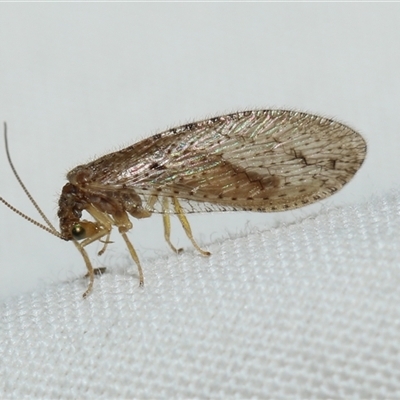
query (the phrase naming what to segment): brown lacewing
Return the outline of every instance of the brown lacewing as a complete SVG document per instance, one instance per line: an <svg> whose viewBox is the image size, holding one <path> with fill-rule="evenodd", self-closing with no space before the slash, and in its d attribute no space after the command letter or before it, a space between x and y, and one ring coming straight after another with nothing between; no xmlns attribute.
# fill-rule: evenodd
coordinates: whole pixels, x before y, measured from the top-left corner
<svg viewBox="0 0 400 400"><path fill-rule="evenodd" d="M88 272L89 284L84 297L91 292L96 271L92 265L84 247L100 239L104 244L98 255L103 254L108 244L113 226L117 227L138 267L140 286L144 283L142 268L136 252L126 233L133 227L129 217L141 219L156 213L163 216L165 240L174 252L181 252L170 242L170 214L176 215L193 246L203 255L211 255L195 242L185 213L244 210L248 211L267 212L290 210L310 204L330 196L341 188L353 177L364 161L366 154L366 143L360 135L349 127L329 119L305 113L281 110L254 110L234 113L184 125L155 135L126 148L75 168L67 174L67 182L63 188L58 204L58 214L61 232L57 231L36 203L17 174L10 157L5 123L5 137L7 156L11 167L21 186L48 226L40 223L27 216L0 197L0 201L24 218L61 239L72 240L84 258ZM92 221L82 219L83 210L92 216Z"/></svg>

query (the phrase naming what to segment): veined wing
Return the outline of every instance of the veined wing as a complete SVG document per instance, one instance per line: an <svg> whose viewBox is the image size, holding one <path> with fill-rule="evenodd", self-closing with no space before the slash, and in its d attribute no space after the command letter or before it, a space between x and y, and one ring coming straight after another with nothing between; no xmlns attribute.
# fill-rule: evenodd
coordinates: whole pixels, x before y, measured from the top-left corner
<svg viewBox="0 0 400 400"><path fill-rule="evenodd" d="M131 189L142 198L144 205L151 196L179 198L185 212L243 209L261 211L274 211L294 209L330 196L350 180L361 166L366 154L366 143L359 134L343 124L324 118L304 113L280 110L262 110L235 113L182 126L153 136L129 147L72 170L67 176L71 180L79 169L91 170L87 186L92 190L111 191L122 189ZM149 211L162 212L161 203L157 202Z"/></svg>

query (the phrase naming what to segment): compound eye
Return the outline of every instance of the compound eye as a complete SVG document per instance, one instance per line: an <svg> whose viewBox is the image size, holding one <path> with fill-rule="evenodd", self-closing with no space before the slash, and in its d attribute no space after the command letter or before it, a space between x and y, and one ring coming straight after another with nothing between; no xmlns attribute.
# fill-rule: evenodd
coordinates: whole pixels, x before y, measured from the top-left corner
<svg viewBox="0 0 400 400"><path fill-rule="evenodd" d="M77 240L80 240L85 238L86 236L86 231L84 227L79 223L77 223L73 225L72 230L71 232L73 237Z"/></svg>

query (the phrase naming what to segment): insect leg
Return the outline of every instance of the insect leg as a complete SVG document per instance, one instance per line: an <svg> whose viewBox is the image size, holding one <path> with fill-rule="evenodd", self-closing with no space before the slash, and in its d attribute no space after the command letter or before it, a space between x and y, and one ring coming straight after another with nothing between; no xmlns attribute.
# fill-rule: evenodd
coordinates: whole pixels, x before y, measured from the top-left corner
<svg viewBox="0 0 400 400"><path fill-rule="evenodd" d="M111 233L111 231L110 231L107 236L104 242L102 240L100 241L104 243L104 244L102 248L98 253L98 256L101 256L105 252L108 245L108 244L113 243L113 242L109 240Z"/></svg>
<svg viewBox="0 0 400 400"><path fill-rule="evenodd" d="M174 197L172 199L175 211L188 238L189 238L193 245L202 255L207 256L211 255L211 253L200 248L198 244L195 241L193 237L190 225L180 205L178 200Z"/></svg>
<svg viewBox="0 0 400 400"><path fill-rule="evenodd" d="M135 262L137 264L139 276L139 285L142 286L144 285L144 276L140 261L136 252L132 244L126 234L126 232L132 228L132 224L127 214L125 213L118 213L117 215L113 215L114 220L114 224L118 227L119 231L123 238L127 246L132 258Z"/></svg>
<svg viewBox="0 0 400 400"><path fill-rule="evenodd" d="M101 239L101 237L107 235L106 244L103 248L104 253L109 238L112 227L113 222L111 218L106 214L100 211L91 205L87 210L93 217L97 222L100 229L97 233L87 238L80 243L74 240L75 245L83 256L88 272L86 276L89 278L89 283L88 287L83 296L85 298L89 295L92 290L94 281L94 275L100 273L104 273L105 268L98 268L94 269L84 248L86 246L94 241Z"/></svg>
<svg viewBox="0 0 400 400"><path fill-rule="evenodd" d="M85 298L89 295L93 288L95 271L92 266L89 258L86 251L85 250L81 244L74 240L74 243L77 248L83 257L88 271L87 275L89 278L89 283L87 289L83 294L83 298Z"/></svg>
<svg viewBox="0 0 400 400"><path fill-rule="evenodd" d="M107 235L107 241L112 228L114 222L110 216L94 207L95 206L91 205L85 210L96 220L99 230L95 233L85 239L79 244L84 247L97 240L101 239L103 236Z"/></svg>
<svg viewBox="0 0 400 400"><path fill-rule="evenodd" d="M131 255L131 256L137 265L138 269L139 277L139 285L142 286L144 285L144 276L142 268L139 259L135 250L125 232L121 232L121 234L128 248Z"/></svg>
<svg viewBox="0 0 400 400"><path fill-rule="evenodd" d="M164 236L166 241L172 250L177 254L182 252L184 250L181 248L178 249L171 243L170 239L171 227L169 211L169 200L167 197L163 197L162 202L163 219L164 229Z"/></svg>

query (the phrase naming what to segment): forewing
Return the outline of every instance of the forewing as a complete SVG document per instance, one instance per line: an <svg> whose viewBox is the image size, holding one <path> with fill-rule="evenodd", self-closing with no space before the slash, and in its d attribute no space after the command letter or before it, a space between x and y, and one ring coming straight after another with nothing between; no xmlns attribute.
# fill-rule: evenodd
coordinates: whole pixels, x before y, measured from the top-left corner
<svg viewBox="0 0 400 400"><path fill-rule="evenodd" d="M244 209L262 211L276 211L296 208L325 198L338 190L352 178L363 162L366 152L366 143L359 134L346 126L328 119L299 112L276 110L262 110L231 114L182 126L151 137L125 149L105 156L86 165L92 172L90 188L94 190L105 190L131 189L142 198L144 206L152 196L180 198L184 212ZM149 211L164 212L158 200Z"/></svg>

